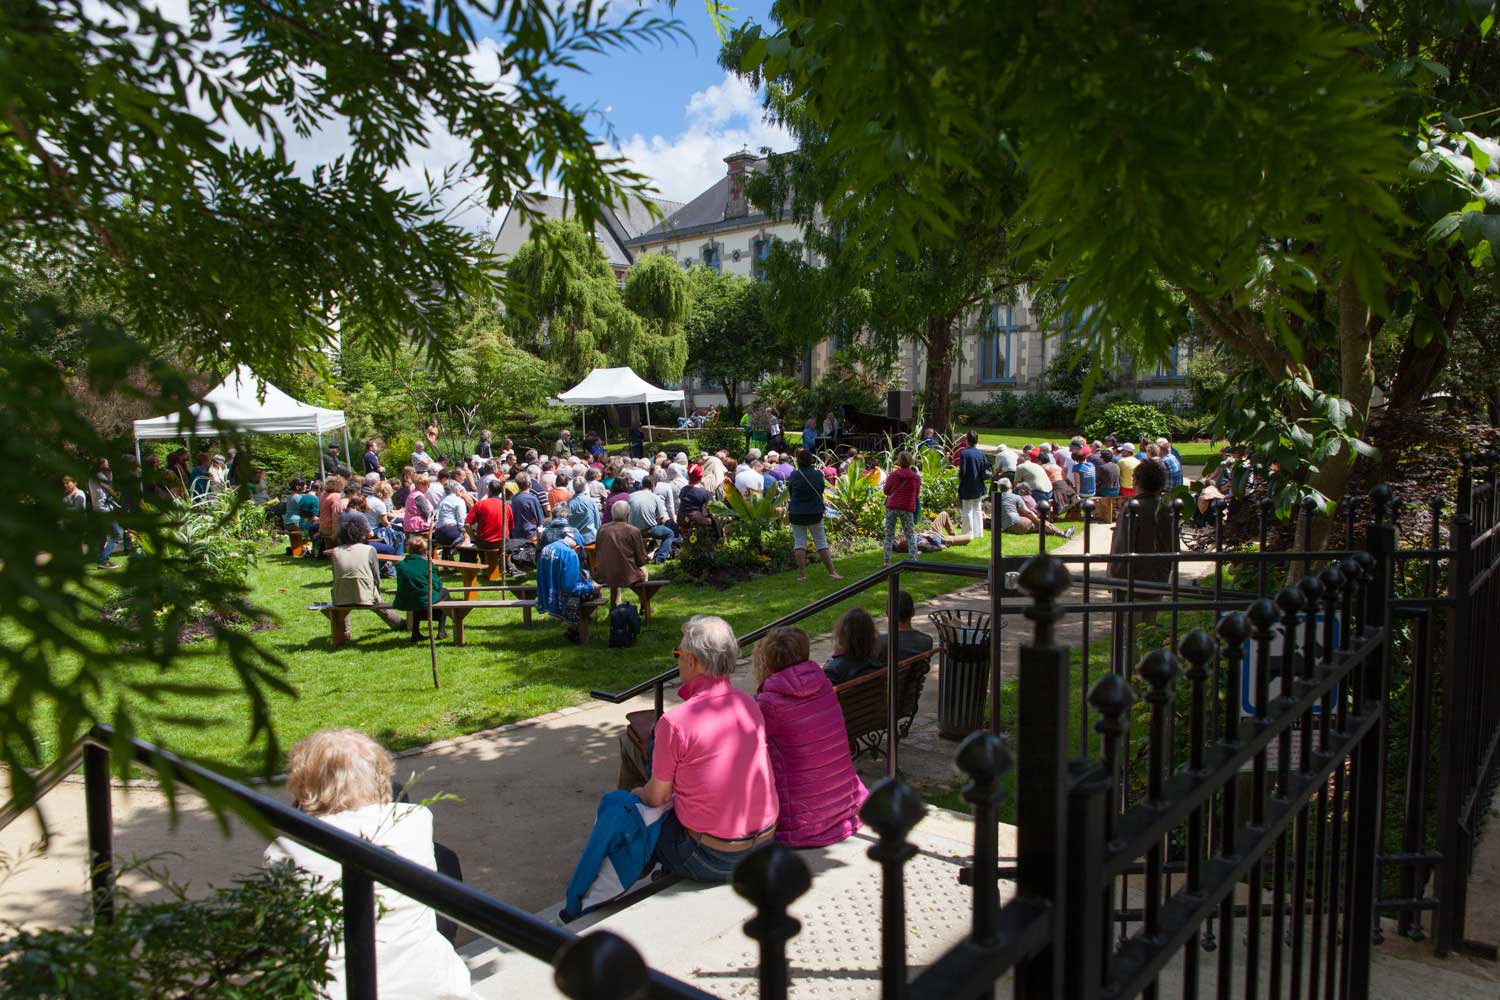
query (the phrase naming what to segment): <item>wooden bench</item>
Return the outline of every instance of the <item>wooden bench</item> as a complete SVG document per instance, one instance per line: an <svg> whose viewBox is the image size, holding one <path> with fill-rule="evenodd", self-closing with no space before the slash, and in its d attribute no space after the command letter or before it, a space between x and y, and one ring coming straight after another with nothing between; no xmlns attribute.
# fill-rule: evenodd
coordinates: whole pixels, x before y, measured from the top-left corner
<svg viewBox="0 0 1500 1000"><path fill-rule="evenodd" d="M868 752L875 756L881 754L886 733L888 690L887 684L888 670L882 669L855 678L834 687L844 716L846 732L852 757L857 759L861 754ZM897 669L898 684L897 699L897 740L906 737L914 720L925 679L930 670L930 661L936 649L917 654L899 663Z"/></svg>
<svg viewBox="0 0 1500 1000"><path fill-rule="evenodd" d="M391 604L384 602L373 605L337 605L326 602L308 605L308 610L321 612L330 622L332 647L339 648L348 641L349 632L347 623L350 612L361 610L376 612L384 610L395 610ZM410 625L410 616L408 612L406 624Z"/></svg>
<svg viewBox="0 0 1500 1000"><path fill-rule="evenodd" d="M452 638L455 646L465 646L465 620L470 612L477 609L500 608L517 608L522 611L523 623L529 626L532 620L532 612L537 603L534 597L529 599L520 598L502 599L458 600L441 601L432 603L432 609L447 611L452 618L453 628ZM534 593L536 588L531 586L530 590Z"/></svg>
<svg viewBox="0 0 1500 1000"><path fill-rule="evenodd" d="M847 681L834 687L844 716L851 757L855 759L867 752L879 756L884 742L887 718L887 670L882 669ZM901 688L898 693L897 741L907 736L914 720L925 679L930 670L930 660L938 652L936 647L901 661L897 671ZM629 737L644 755L657 718L654 708L627 713L627 730Z"/></svg>
<svg viewBox="0 0 1500 1000"><path fill-rule="evenodd" d="M283 529L288 539L288 547L287 554L294 558L302 558L306 553L306 542L300 528L293 527Z"/></svg>
<svg viewBox="0 0 1500 1000"><path fill-rule="evenodd" d="M651 617L651 603L653 595L672 581L663 579L654 580L649 579L637 584L624 587L609 585L609 608L614 608L618 604L621 591L627 589L635 593L640 602L641 610L642 624L648 624Z"/></svg>

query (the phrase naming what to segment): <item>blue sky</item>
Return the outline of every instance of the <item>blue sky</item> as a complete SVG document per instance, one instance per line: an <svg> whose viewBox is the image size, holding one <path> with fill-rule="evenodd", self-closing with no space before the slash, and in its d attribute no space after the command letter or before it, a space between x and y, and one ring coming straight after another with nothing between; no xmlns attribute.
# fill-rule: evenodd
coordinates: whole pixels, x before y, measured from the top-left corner
<svg viewBox="0 0 1500 1000"><path fill-rule="evenodd" d="M787 149L790 144L784 133L761 122L758 94L718 66L719 43L702 0L678 0L675 11L667 12L663 3L655 5L681 22L687 37L658 46L617 50L587 59L584 73L568 72L561 77L563 91L576 103L596 109L604 117L589 123L603 137L605 119L618 143L610 143L643 173L654 179L663 197L683 202L711 184L724 171L723 157L741 147ZM771 0L739 0L730 16L737 21L752 19L765 23Z"/></svg>

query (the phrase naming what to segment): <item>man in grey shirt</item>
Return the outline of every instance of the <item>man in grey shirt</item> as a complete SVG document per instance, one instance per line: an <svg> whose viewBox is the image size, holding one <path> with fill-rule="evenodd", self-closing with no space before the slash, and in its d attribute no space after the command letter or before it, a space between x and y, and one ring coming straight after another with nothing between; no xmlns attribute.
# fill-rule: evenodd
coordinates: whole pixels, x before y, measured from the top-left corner
<svg viewBox="0 0 1500 1000"><path fill-rule="evenodd" d="M642 532L644 536L657 538L660 543L655 559L658 564L666 561L670 556L675 536L673 529L667 524L669 513L663 498L655 493L649 484L642 484L642 488L635 489L627 498L630 512L629 519L631 524Z"/></svg>

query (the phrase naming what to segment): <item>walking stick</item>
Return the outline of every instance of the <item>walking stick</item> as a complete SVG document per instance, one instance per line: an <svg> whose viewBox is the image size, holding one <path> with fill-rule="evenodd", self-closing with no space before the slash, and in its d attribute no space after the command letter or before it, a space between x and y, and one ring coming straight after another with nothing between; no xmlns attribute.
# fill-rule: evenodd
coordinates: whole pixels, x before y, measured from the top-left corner
<svg viewBox="0 0 1500 1000"><path fill-rule="evenodd" d="M432 537L435 524L435 511L432 519L428 521L427 535L429 560L427 616L429 648L430 652L432 676L435 690L440 689L437 662L435 632L433 626L433 581L436 570L435 563L435 553L432 546Z"/></svg>

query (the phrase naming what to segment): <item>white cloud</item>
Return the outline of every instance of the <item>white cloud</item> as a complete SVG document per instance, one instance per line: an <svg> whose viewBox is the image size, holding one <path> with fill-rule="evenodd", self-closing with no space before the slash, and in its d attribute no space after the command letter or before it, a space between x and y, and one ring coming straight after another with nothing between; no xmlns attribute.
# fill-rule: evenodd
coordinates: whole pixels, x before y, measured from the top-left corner
<svg viewBox="0 0 1500 1000"><path fill-rule="evenodd" d="M620 141L611 151L626 158L632 167L652 180L662 197L676 201L688 201L713 184L725 171L724 156L745 147L756 153L764 146L780 152L794 148L795 143L785 129L764 122L760 94L746 82L728 71L723 81L692 94L685 106L686 128L672 138L657 134L648 137L638 133Z"/></svg>

